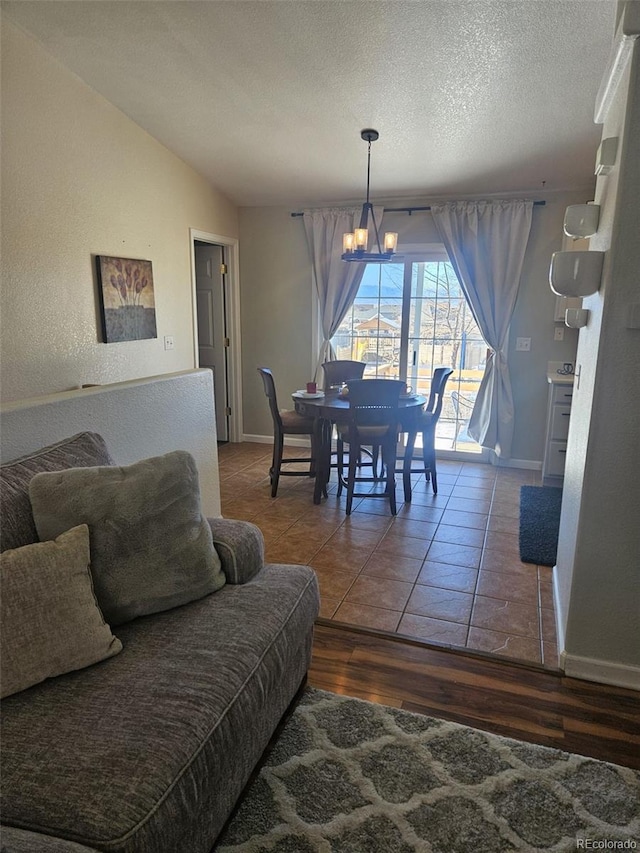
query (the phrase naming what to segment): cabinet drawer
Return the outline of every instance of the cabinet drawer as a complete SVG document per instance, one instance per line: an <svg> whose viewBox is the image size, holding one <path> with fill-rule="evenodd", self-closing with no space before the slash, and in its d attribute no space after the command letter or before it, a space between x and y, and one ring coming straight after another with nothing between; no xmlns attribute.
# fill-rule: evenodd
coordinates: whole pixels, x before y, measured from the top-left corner
<svg viewBox="0 0 640 853"><path fill-rule="evenodd" d="M551 397L551 405L559 403L571 405L573 394L573 384L554 384Z"/></svg>
<svg viewBox="0 0 640 853"><path fill-rule="evenodd" d="M551 412L551 420L549 438L552 440L558 440L567 441L568 433L571 405L558 404L553 406Z"/></svg>
<svg viewBox="0 0 640 853"><path fill-rule="evenodd" d="M555 441L553 440L548 443L547 456L545 460L545 476L554 477L562 477L564 474L566 455L566 442L562 441Z"/></svg>

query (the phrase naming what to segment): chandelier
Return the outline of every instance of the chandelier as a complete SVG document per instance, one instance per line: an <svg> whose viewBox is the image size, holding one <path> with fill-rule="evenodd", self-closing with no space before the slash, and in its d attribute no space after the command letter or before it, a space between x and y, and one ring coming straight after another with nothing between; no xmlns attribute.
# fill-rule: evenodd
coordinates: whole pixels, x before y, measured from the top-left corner
<svg viewBox="0 0 640 853"><path fill-rule="evenodd" d="M375 263L384 263L390 261L396 252L398 236L397 232L385 232L382 246L372 204L369 200L370 174L371 144L379 138L379 133L373 129L362 129L361 138L368 143L367 168L367 187L366 200L363 204L359 227L353 232L343 234L343 249L342 260ZM367 252L368 238L368 222L370 216L375 236L375 243L377 251Z"/></svg>

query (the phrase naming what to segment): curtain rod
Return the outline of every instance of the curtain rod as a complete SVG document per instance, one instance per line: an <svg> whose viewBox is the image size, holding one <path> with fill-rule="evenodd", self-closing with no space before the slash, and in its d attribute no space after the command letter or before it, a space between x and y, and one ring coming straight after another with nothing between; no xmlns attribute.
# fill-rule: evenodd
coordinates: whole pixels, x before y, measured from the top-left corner
<svg viewBox="0 0 640 853"><path fill-rule="evenodd" d="M384 208L384 212L404 212L411 216L413 212L422 211L427 211L431 210L431 206L414 206L416 207ZM546 200L537 200L533 202L533 206L546 206ZM303 212L291 212L291 217L303 217Z"/></svg>

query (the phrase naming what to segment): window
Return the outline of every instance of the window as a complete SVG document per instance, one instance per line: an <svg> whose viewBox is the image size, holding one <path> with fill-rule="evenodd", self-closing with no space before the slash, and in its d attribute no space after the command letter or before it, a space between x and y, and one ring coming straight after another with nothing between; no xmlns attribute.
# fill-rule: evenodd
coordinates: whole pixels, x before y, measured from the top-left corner
<svg viewBox="0 0 640 853"><path fill-rule="evenodd" d="M438 366L452 366L455 372L449 380L436 437L437 449L479 453L483 449L468 435L467 427L478 388L484 372L487 349L451 264L444 253L407 257L395 263L367 265L358 293L332 342L338 358L366 361L365 377L399 378L405 381L418 393L428 394L432 372Z"/></svg>

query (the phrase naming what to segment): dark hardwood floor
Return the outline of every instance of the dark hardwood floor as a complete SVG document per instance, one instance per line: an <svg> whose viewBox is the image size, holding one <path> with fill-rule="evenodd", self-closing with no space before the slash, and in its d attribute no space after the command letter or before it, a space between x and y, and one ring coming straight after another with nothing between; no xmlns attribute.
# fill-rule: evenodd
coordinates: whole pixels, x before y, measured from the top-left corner
<svg viewBox="0 0 640 853"><path fill-rule="evenodd" d="M461 651L429 647L372 631L341 626L321 620L316 624L313 659L308 679L311 686L454 721L480 729L640 769L640 692L565 677L562 673Z"/></svg>

